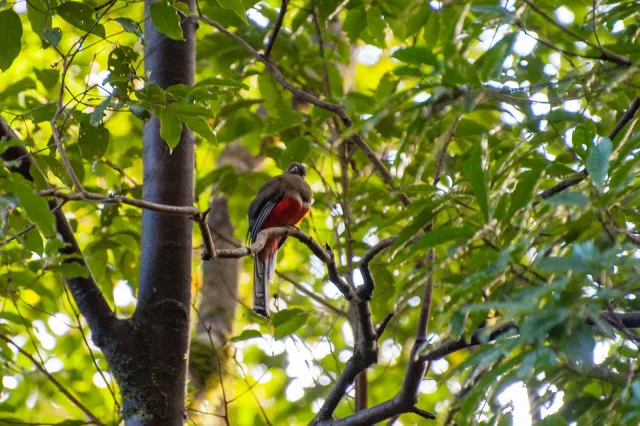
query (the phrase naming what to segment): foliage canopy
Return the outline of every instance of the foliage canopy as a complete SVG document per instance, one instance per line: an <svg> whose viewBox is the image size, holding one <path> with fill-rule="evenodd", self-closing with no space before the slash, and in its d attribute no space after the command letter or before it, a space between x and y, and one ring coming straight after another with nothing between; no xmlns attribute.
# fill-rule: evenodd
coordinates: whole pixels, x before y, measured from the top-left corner
<svg viewBox="0 0 640 426"><path fill-rule="evenodd" d="M195 208L206 210L212 190L226 194L237 236L245 235L247 205L262 184L294 160L307 164L314 195L313 213L300 229L334 250L341 275L358 286L364 280L356 266L367 250L387 237L398 236L370 265L376 286L370 305L374 325L394 314L380 341L379 362L368 370L369 405L381 403L397 392L411 357L426 284L434 282L427 343L419 345L417 355L428 356L448 341L470 340L481 325L498 334L476 333L477 349L460 349L432 362L420 389L419 406L438 415L437 423L522 425L522 406L538 425L637 424L640 419L639 337L630 329L640 325L632 314L640 309L638 294L640 204L638 108L640 11L635 1L609 1L374 1L302 0L289 3L268 62L257 61L250 50L264 51L282 6L279 1L200 0L196 84L160 88L144 72L144 5L137 1L88 2L31 0L27 3L0 1L0 111L32 154L34 184L9 171L16 163L6 162L0 170L0 332L34 358L28 359L6 340L0 340L2 386L0 420L82 425L85 413L33 366L37 360L104 424L119 424L117 384L61 279L87 275L87 269L64 261L47 202L53 187L68 195L78 180L86 190L106 196L101 200L68 201L62 208L71 223L93 276L120 317L133 312L139 276L141 208L110 200L110 194L142 199L142 128L151 115L160 119L162 137L172 150L178 144L183 123L196 134ZM280 255L272 321L261 320L250 312L251 261L244 262L236 324L227 348L234 358L224 375L231 425L306 424L313 419L353 351L355 337L348 316L349 304L328 279L324 265L300 242L290 237ZM148 17L168 38L181 40L185 5L171 0L151 3ZM213 166L225 147L235 140L264 160L264 169L240 174L230 166ZM284 88L272 68L291 84L341 109L354 124ZM390 183L352 137L357 132L393 178ZM338 419L354 413L352 391L334 412ZM203 261L194 255L193 278L197 304ZM395 424L417 424L426 420L404 413ZM202 252L202 236L194 222L195 253ZM248 44L249 48L211 25L210 19ZM508 401L524 385L529 398ZM65 149L68 167L55 140L58 135ZM319 296L312 300L299 286Z"/></svg>

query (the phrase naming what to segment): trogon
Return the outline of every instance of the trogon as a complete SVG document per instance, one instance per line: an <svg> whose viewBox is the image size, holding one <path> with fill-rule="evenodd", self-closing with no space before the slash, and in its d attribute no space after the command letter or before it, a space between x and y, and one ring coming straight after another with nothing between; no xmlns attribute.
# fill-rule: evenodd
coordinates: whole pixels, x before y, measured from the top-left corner
<svg viewBox="0 0 640 426"><path fill-rule="evenodd" d="M293 162L284 173L273 178L263 185L255 198L250 204L248 212L249 222L248 234L252 243L256 241L257 236L260 231L267 228L297 225L309 212L312 199L312 192L309 184L305 181L306 167L302 164ZM268 239L263 249L255 255L254 270L254 285L253 312L268 318L268 293L269 284L274 280L277 254L278 250L284 243L287 237L272 237Z"/></svg>

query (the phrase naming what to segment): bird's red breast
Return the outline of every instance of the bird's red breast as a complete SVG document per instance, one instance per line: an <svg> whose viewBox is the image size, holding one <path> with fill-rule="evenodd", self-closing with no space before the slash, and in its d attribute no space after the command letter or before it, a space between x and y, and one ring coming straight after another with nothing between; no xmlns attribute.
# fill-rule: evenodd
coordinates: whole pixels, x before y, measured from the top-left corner
<svg viewBox="0 0 640 426"><path fill-rule="evenodd" d="M273 209L265 221L261 229L283 226L295 226L307 215L310 210L310 205L303 203L299 197L287 195L283 197ZM280 237L275 238L270 238L265 245L264 249L259 254L262 260L266 259L275 253L278 247Z"/></svg>

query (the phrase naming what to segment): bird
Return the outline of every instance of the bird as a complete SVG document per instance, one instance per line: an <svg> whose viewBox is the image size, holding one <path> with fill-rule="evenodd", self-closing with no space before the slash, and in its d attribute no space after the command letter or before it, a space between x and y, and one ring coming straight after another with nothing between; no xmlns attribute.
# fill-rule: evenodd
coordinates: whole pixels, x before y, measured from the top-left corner
<svg viewBox="0 0 640 426"><path fill-rule="evenodd" d="M267 228L286 226L295 226L302 221L309 212L313 198L311 188L305 179L307 172L306 165L296 162L292 162L284 173L269 180L261 187L256 196L249 205L248 214L249 223L248 236L253 244L256 240L258 233ZM277 255L278 251L288 237L285 236L269 237L262 250L255 255L254 266L254 289L252 310L259 315L269 319L268 305L269 285L274 279Z"/></svg>

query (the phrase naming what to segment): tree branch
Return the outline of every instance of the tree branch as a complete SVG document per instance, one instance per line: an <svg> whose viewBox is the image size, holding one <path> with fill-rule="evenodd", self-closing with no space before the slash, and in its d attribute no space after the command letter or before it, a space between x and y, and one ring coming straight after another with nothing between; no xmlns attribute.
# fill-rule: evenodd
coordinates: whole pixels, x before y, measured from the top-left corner
<svg viewBox="0 0 640 426"><path fill-rule="evenodd" d="M288 4L288 0L282 0L282 5L280 9L279 14L273 29L272 35L269 40L268 46L266 47L264 55L265 59L269 59L272 50L275 43L280 30L283 24L284 17L287 9Z"/></svg>
<svg viewBox="0 0 640 426"><path fill-rule="evenodd" d="M64 262L69 263L76 262L88 271L88 277L65 278L66 283L80 311L85 318L92 332L92 337L96 345L100 347L108 336L111 328L117 319L109 306L88 267L70 226L63 212L56 201L50 201L49 206L55 217L57 233L66 246L59 250L61 254L70 255ZM19 164L10 169L14 172L18 173L28 180L33 180L29 170L31 163L31 158L24 146L13 146L2 152L2 159L8 161L21 158ZM0 115L0 140L19 139L4 119Z"/></svg>
<svg viewBox="0 0 640 426"><path fill-rule="evenodd" d="M556 185L540 193L540 197L543 199L549 198L583 181L588 175L587 169L583 169L578 175L569 178L562 181ZM613 140L619 133L634 117L640 108L640 97L636 97L630 106L620 119L616 124L608 136L609 139Z"/></svg>
<svg viewBox="0 0 640 426"><path fill-rule="evenodd" d="M46 197L53 197L68 201L82 201L98 203L110 203L130 205L136 207L148 210L177 215L186 215L198 220L203 213L193 206L177 206L157 203L149 201L136 199L127 197L117 194L102 194L85 191L84 193L69 193L61 192L61 188L53 188L47 190L39 191L38 195Z"/></svg>
<svg viewBox="0 0 640 426"><path fill-rule="evenodd" d="M276 227L265 229L259 232L254 243L250 245L231 249L217 249L215 258L239 258L254 255L264 248L267 240L272 237L285 236L294 237L307 246L321 261L327 265L329 279L348 300L353 300L356 296L356 292L339 274L331 248L327 245L323 248L310 236L297 228L293 227Z"/></svg>

